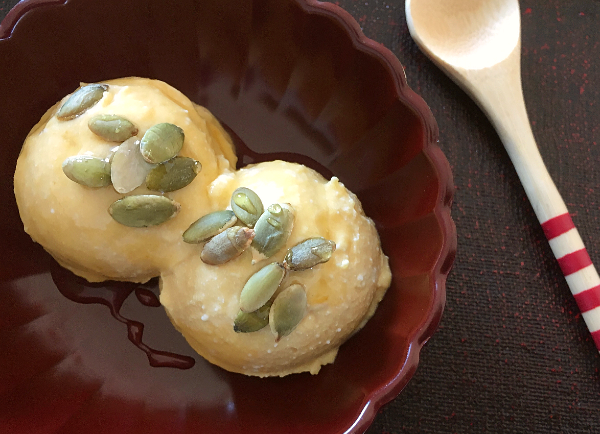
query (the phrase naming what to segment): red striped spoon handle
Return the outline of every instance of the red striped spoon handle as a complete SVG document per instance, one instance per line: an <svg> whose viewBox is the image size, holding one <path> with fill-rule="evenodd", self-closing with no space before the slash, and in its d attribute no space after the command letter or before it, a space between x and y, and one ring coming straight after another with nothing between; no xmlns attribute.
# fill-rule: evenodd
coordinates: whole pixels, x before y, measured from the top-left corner
<svg viewBox="0 0 600 434"><path fill-rule="evenodd" d="M596 347L600 352L600 279L580 236L569 214L566 206L543 161L531 129L522 93L519 66L513 64L519 59L520 39L515 50L505 61L506 73L493 76L496 86L485 93L477 95L479 104L495 127L514 166L537 217L542 226L553 252L582 313L583 318L590 332ZM486 69L477 71L471 78L476 77L484 79Z"/></svg>
<svg viewBox="0 0 600 434"><path fill-rule="evenodd" d="M600 280L562 199L544 164L532 133L522 93L520 66L520 15L518 0L405 0L407 22L411 35L421 50L476 101L494 125L514 166L538 219L542 225L554 253L582 312L583 317L597 347L600 352Z"/></svg>
<svg viewBox="0 0 600 434"><path fill-rule="evenodd" d="M542 222L542 227L574 297L595 343L596 347L600 350L600 278L591 260L580 236L569 214L565 213Z"/></svg>

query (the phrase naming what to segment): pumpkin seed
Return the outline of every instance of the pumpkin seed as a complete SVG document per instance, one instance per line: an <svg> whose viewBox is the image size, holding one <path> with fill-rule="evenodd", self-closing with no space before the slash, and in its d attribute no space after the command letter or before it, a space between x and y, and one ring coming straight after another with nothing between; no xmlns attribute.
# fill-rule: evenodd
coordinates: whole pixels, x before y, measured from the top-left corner
<svg viewBox="0 0 600 434"><path fill-rule="evenodd" d="M152 195L131 195L118 200L111 204L108 210L113 219L126 226L133 227L145 227L158 225L165 222L173 217L178 213L180 206L178 203L164 196Z"/></svg>
<svg viewBox="0 0 600 434"><path fill-rule="evenodd" d="M78 89L71 95L58 111L56 116L60 120L69 120L74 118L81 114L94 105L102 98L105 91L108 90L108 86L99 84L89 84Z"/></svg>
<svg viewBox="0 0 600 434"><path fill-rule="evenodd" d="M184 157L176 157L153 168L148 174L146 178L146 186L149 190L167 192L178 190L186 186L192 182L202 167L200 163L192 158Z"/></svg>
<svg viewBox="0 0 600 434"><path fill-rule="evenodd" d="M264 208L261 200L257 194L250 189L244 187L240 187L233 192L231 200L231 208L238 218L241 221L249 227L254 227L257 221L264 211Z"/></svg>
<svg viewBox="0 0 600 434"><path fill-rule="evenodd" d="M243 251L249 247L251 242L254 237L254 230L246 227L238 226L234 226L213 237L204 247L201 254L201 260L206 263L212 265L219 265L227 262L239 256Z"/></svg>
<svg viewBox="0 0 600 434"><path fill-rule="evenodd" d="M307 297L303 286L299 284L293 284L281 291L275 299L271 307L269 314L269 323L272 333L275 335L277 343L282 337L289 335L297 326L305 316L307 308Z"/></svg>
<svg viewBox="0 0 600 434"><path fill-rule="evenodd" d="M290 204L272 204L261 216L254 227L256 234L251 246L266 258L268 258L278 252L286 243L292 231L295 211Z"/></svg>
<svg viewBox="0 0 600 434"><path fill-rule="evenodd" d="M176 156L182 148L184 140L184 131L179 127L170 123L161 123L153 126L146 131L141 141L140 150L144 159L150 163L162 163Z"/></svg>
<svg viewBox="0 0 600 434"><path fill-rule="evenodd" d="M183 234L183 241L187 243L201 243L215 236L236 223L237 219L233 212L229 210L222 211L217 211L204 216L193 223L190 226Z"/></svg>
<svg viewBox="0 0 600 434"><path fill-rule="evenodd" d="M238 333L248 333L260 330L268 325L269 321L269 311L272 303L269 302L254 312L244 312L240 310L234 321L234 331Z"/></svg>
<svg viewBox="0 0 600 434"><path fill-rule="evenodd" d="M93 133L108 141L115 142L122 142L136 135L138 131L137 127L127 119L117 115L107 114L103 114L92 117L88 122L88 126Z"/></svg>
<svg viewBox="0 0 600 434"><path fill-rule="evenodd" d="M250 277L242 289L240 296L240 309L244 312L253 312L266 304L276 291L278 287L285 275L285 269L278 263L274 262L265 266Z"/></svg>
<svg viewBox="0 0 600 434"><path fill-rule="evenodd" d="M66 176L73 181L85 186L97 188L107 186L111 184L111 179L110 175L111 169L111 164L104 159L86 155L79 155L67 158L62 165L62 169Z"/></svg>
<svg viewBox="0 0 600 434"><path fill-rule="evenodd" d="M305 240L297 244L288 250L283 263L286 268L292 271L300 271L305 270L321 263L327 262L331 257L336 248L335 242L326 239L322 237L313 237Z"/></svg>
<svg viewBox="0 0 600 434"><path fill-rule="evenodd" d="M143 184L148 174L154 166L146 162L142 157L139 151L139 141L136 137L132 137L121 144L117 149L112 157L111 172L111 177L113 186L117 192L124 194L132 191Z"/></svg>

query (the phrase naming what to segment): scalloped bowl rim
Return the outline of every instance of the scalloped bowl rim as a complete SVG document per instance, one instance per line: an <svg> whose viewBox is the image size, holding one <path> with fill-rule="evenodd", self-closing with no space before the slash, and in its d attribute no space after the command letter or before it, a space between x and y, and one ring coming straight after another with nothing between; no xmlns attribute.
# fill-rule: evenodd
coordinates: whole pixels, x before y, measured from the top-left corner
<svg viewBox="0 0 600 434"><path fill-rule="evenodd" d="M424 316L424 320L408 339L409 345L406 358L395 375L383 386L368 393L360 413L345 433L363 433L372 423L379 409L398 395L415 373L419 360L420 351L438 327L444 309L446 294L446 280L454 261L457 245L456 226L450 215L450 210L454 192L453 178L448 161L437 144L438 138L438 127L433 115L423 99L409 87L403 67L397 57L382 44L365 36L358 23L349 13L334 3L326 3L315 0L294 0L306 11L319 13L341 24L347 32L355 48L382 59L394 81L398 98L409 105L425 126L425 142L422 150L431 161L439 180L438 198L433 212L443 234L443 242L435 265L429 274L434 280L434 297L428 311ZM63 6L70 0L21 0L8 13L0 24L0 41L10 39L14 28L22 17L31 10L46 6Z"/></svg>

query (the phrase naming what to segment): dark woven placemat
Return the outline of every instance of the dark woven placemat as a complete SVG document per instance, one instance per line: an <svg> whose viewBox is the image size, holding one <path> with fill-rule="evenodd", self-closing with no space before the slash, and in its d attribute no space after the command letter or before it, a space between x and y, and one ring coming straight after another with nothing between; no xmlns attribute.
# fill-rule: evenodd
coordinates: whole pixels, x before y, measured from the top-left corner
<svg viewBox="0 0 600 434"><path fill-rule="evenodd" d="M448 281L446 309L439 330L424 348L417 373L399 397L383 408L367 434L492 432L497 433L593 433L600 432L600 358L500 140L482 113L466 95L418 51L406 29L403 0L338 0L338 4L353 14L367 35L390 48L405 66L409 84L429 103L440 127L440 144L452 166L457 190L452 214L457 226L459 247L455 265ZM596 0L522 0L522 63L524 92L533 130L546 163L578 227L593 261L600 265L600 188L599 105L600 3ZM16 4L16 0L0 0L0 20Z"/></svg>

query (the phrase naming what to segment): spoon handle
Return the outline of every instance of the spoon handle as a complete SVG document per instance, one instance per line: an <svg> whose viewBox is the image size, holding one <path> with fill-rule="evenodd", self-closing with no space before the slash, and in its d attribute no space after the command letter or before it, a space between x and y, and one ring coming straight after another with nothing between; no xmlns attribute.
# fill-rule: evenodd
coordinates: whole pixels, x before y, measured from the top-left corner
<svg viewBox="0 0 600 434"><path fill-rule="evenodd" d="M480 103L490 119L494 124L514 166L562 271L590 332L597 349L600 351L600 279L581 238L569 214L562 198L550 176L538 149L529 123L519 79L518 85L488 93Z"/></svg>

